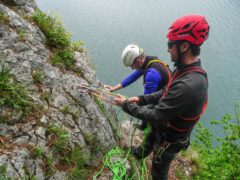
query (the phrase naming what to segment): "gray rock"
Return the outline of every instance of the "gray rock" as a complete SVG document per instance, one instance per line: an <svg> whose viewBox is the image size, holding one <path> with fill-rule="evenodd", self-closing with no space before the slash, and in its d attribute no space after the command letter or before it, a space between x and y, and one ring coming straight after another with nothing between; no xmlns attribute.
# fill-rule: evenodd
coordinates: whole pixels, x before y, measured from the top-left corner
<svg viewBox="0 0 240 180"><path fill-rule="evenodd" d="M61 180L66 179L66 173L62 171L58 171L49 179L52 180Z"/></svg>
<svg viewBox="0 0 240 180"><path fill-rule="evenodd" d="M75 66L74 70L80 73L64 72L48 62L52 52L46 47L46 38L39 28L21 17L31 15L36 7L35 1L31 0L5 0L4 2L10 6L16 6L12 9L6 6L0 0L0 13L5 15L9 19L9 23L0 24L0 66L3 64L10 69L15 80L29 89L29 96L36 109L29 115L23 119L21 119L22 112L13 111L11 119L12 124L0 124L0 134L1 138L6 138L5 145L0 151L0 166L5 164L7 168L6 175L13 179L22 179L25 177L29 178L29 174L37 179L67 179L68 171L64 172L56 168L59 164L62 154L52 149L53 145L58 139L61 134L50 132L49 127L56 127L67 132L66 140L67 152L76 147L80 147L83 155L89 157L86 164L93 167L98 166L105 152L116 145L115 135L112 128L117 127L115 113L110 106L103 102L103 106L109 111L108 118L101 110L96 103L94 98L87 93L83 93L79 91L79 85L85 84L89 84L93 85L97 84L96 73L91 63L90 56L86 53L75 53L74 58ZM34 83L34 79L33 72L39 71L42 76L41 83ZM46 167L52 165L53 170L53 174L46 174ZM0 115L9 113L7 109L3 107ZM102 149L96 150L96 145ZM109 117L113 126L109 124ZM91 138L93 142L89 142Z"/></svg>
<svg viewBox="0 0 240 180"><path fill-rule="evenodd" d="M5 124L1 123L0 124L0 136L7 136L8 130L9 130L9 126Z"/></svg>

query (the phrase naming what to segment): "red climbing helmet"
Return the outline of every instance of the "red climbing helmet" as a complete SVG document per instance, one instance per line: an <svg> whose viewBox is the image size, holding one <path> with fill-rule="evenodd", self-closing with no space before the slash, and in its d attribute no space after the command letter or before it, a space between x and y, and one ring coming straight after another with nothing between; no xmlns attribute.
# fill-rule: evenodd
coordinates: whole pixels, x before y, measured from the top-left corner
<svg viewBox="0 0 240 180"><path fill-rule="evenodd" d="M196 45L200 45L208 38L209 30L210 27L204 16L200 15L189 15L181 17L174 22L170 27L167 36L167 38L171 41L181 40L185 40L191 43Z"/></svg>

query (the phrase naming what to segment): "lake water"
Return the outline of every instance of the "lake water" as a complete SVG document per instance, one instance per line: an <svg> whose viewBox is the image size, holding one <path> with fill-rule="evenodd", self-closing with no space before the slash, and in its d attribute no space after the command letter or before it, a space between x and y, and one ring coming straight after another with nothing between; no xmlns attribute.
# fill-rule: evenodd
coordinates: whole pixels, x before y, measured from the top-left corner
<svg viewBox="0 0 240 180"><path fill-rule="evenodd" d="M219 119L228 112L234 114L233 108L236 103L240 103L240 82L239 78L240 70L240 55L239 51L240 35L240 0L207 0L199 1L195 0L191 1L187 0L123 0L103 0L99 1L95 0L36 0L40 9L48 13L52 10L56 12L60 15L65 26L73 34L73 40L83 40L86 48L91 55L94 64L96 68L98 79L105 84L115 85L131 72L131 69L125 68L120 60L122 51L127 44L131 43L135 43L144 48L146 55L155 55L168 63L173 67L167 52L167 40L166 36L168 28L178 17L189 14L201 14L206 17L211 27L209 39L201 48L201 58L203 67L207 71L209 80L209 104L206 112L201 119L206 125L212 119ZM128 96L132 96L142 94L143 88L141 79L138 82L118 92Z"/></svg>

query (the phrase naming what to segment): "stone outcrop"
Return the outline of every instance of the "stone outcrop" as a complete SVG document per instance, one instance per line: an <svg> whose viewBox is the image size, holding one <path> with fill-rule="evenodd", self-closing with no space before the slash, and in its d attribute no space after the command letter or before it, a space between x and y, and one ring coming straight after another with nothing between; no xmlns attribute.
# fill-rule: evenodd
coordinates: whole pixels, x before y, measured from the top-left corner
<svg viewBox="0 0 240 180"><path fill-rule="evenodd" d="M90 65L90 59L87 53L83 53L75 52L74 59L75 65L82 73L81 77L70 71L63 72L58 68L52 65L48 61L52 52L46 46L46 38L39 28L24 18L22 18L22 14L29 15L34 12L36 5L33 0L7 0L5 1L0 1L0 13L9 19L6 24L0 21L0 66L4 65L8 67L13 75L15 80L28 88L30 93L29 96L34 104L35 109L31 116L23 121L20 118L19 114L15 114L10 123L0 121L0 169L5 173L0 175L16 179L20 179L34 177L39 180L44 179L66 179L72 165L70 162L66 168L62 163L64 156L73 149L79 148L83 157L87 157L85 165L96 168L104 153L116 145L116 140L114 130L117 125L117 120L113 109L103 101L101 104L107 110L104 112L89 94L80 92L78 86L81 84L97 84L95 72ZM33 72L40 72L43 77L41 84L34 83ZM0 117L6 113L4 108L0 108ZM64 148L55 144L58 139ZM20 32L24 32L24 38L21 38ZM65 140L65 142L61 142L61 138Z"/></svg>

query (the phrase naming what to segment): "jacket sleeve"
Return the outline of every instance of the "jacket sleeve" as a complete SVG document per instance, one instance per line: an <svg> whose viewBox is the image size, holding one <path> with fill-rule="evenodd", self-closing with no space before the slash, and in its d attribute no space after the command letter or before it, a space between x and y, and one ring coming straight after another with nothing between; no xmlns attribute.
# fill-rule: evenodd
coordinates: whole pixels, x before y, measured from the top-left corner
<svg viewBox="0 0 240 180"><path fill-rule="evenodd" d="M137 80L138 78L142 76L142 72L139 70L135 70L134 72L129 75L124 79L121 81L122 88L123 87L125 87L131 84Z"/></svg>
<svg viewBox="0 0 240 180"><path fill-rule="evenodd" d="M150 108L146 106L141 106L125 101L122 105L122 109L127 113L135 117L144 121L146 121L151 124L154 128L165 128L167 125L169 120L185 112L188 108L191 103L191 96L192 94L188 92L191 91L191 88L181 81L180 83L175 84L169 88L169 89L167 96L160 100L157 105L156 105L152 108Z"/></svg>

